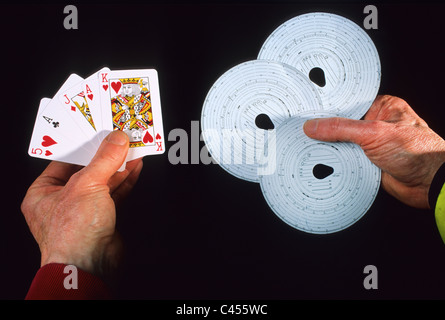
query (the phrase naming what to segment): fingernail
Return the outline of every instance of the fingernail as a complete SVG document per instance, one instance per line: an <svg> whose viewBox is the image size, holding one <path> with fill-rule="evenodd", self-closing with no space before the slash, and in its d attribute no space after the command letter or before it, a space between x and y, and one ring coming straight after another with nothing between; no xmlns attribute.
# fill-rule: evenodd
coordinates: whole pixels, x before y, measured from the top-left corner
<svg viewBox="0 0 445 320"><path fill-rule="evenodd" d="M308 135L312 135L316 133L318 125L318 119L312 119L314 120L309 120L304 123L303 128L304 132Z"/></svg>
<svg viewBox="0 0 445 320"><path fill-rule="evenodd" d="M127 134L121 131L117 130L112 132L106 137L107 142L117 145L123 145L128 144L128 138Z"/></svg>

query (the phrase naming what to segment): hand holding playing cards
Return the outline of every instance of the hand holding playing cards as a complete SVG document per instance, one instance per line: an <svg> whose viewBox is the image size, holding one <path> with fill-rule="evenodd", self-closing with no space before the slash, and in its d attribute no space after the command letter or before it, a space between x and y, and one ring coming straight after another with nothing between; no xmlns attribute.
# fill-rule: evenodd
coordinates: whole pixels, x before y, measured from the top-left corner
<svg viewBox="0 0 445 320"><path fill-rule="evenodd" d="M341 118L335 118L311 120L305 123L304 129L306 134L312 138L325 141L346 141L356 143L361 147L372 162L382 169L382 184L385 190L399 200L413 207L428 208L428 192L433 178L436 172L445 161L445 141L432 130L428 126L403 99L391 96L378 96L366 115L364 121Z"/></svg>
<svg viewBox="0 0 445 320"><path fill-rule="evenodd" d="M104 136L114 130L124 131L129 137L130 148L128 152L126 162L146 156L164 153L164 139L158 79L157 71L153 69L129 70L113 70L105 67L84 79L76 74L71 74L53 98L41 98L28 151L29 156L85 166L90 162Z"/></svg>
<svg viewBox="0 0 445 320"><path fill-rule="evenodd" d="M116 268L122 248L121 240L115 229L116 213L115 202L127 195L138 179L142 166L141 158L128 162L125 170L121 172L116 172L124 162L129 148L129 140L127 135L121 131L114 131L106 137L89 165L80 170L76 165L53 161L29 188L22 204L22 211L30 229L40 248L42 266L52 262L74 265L88 272L101 276L108 274Z"/></svg>

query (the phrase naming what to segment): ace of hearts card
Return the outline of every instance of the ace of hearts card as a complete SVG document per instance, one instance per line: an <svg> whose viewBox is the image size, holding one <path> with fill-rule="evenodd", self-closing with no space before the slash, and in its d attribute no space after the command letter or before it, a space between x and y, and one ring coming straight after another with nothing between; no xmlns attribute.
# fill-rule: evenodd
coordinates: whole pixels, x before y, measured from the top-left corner
<svg viewBox="0 0 445 320"><path fill-rule="evenodd" d="M130 147L127 157L127 161L139 158L148 155L164 153L165 148L161 109L160 96L157 71L154 69L141 69L139 70L115 70L100 72L98 81L99 81L100 94L102 107L102 121L104 129L109 130L120 130L124 132L128 135L130 142Z"/></svg>

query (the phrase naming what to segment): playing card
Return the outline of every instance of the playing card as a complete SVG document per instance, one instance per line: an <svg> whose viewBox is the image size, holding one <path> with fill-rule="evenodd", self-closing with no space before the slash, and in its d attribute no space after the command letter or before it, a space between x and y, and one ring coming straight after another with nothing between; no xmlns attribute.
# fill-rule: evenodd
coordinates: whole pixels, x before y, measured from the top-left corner
<svg viewBox="0 0 445 320"><path fill-rule="evenodd" d="M35 123L31 140L28 151L29 156L45 159L61 161L81 165L87 165L94 154L83 147L84 142L78 139L68 138L61 134L63 132L54 130L52 124L48 125L48 121L43 117L37 116ZM42 113L48 106L52 100L47 98L43 98L40 103L38 115Z"/></svg>
<svg viewBox="0 0 445 320"><path fill-rule="evenodd" d="M54 160L86 166L94 156L103 138L113 130L123 130L130 138L130 148L125 162L148 155L164 153L164 136L157 71L153 69L111 71L107 68L103 68L84 80L79 76L72 73L55 95L53 99L43 98L40 103L28 151L30 156L50 160ZM118 171L126 169L124 163Z"/></svg>
<svg viewBox="0 0 445 320"><path fill-rule="evenodd" d="M90 142L97 147L99 145L99 141L96 138L97 133L96 128L96 123L93 118L87 101L86 96L82 88L83 81L77 83L72 87L58 95L59 103L63 106L63 109L77 126L80 131L85 135L86 141Z"/></svg>
<svg viewBox="0 0 445 320"><path fill-rule="evenodd" d="M101 72L109 71L109 68L105 67L100 70L87 78L82 83L82 91L84 92L86 101L89 107L89 110L93 119L96 131L96 136L99 143L102 141L105 136L102 132L103 131L102 116L100 98L99 88L98 75Z"/></svg>
<svg viewBox="0 0 445 320"><path fill-rule="evenodd" d="M75 135L69 135L69 133L62 131L61 126L60 117L56 116L56 119L48 117L48 109L41 112L40 111L48 106L52 101L51 99L47 98L43 98L40 103L39 110L40 115L38 114L35 122L41 129L45 129L46 132L54 136L63 137L64 140L69 141L78 140ZM91 152L91 147L86 146L82 146L86 151ZM67 122L69 123L70 118Z"/></svg>
<svg viewBox="0 0 445 320"><path fill-rule="evenodd" d="M130 147L127 158L128 161L148 155L164 153L164 138L161 109L159 88L157 71L153 69L142 69L140 70L130 70L106 71L99 73L99 86L101 101L102 117L103 129L108 132L112 130L122 130L129 136L130 142Z"/></svg>
<svg viewBox="0 0 445 320"><path fill-rule="evenodd" d="M43 126L47 125L45 129L50 129L48 133L56 134L65 137L70 137L75 139L85 141L82 147L94 153L98 147L88 142L88 137L84 133L79 131L79 128L64 109L64 107L56 97L69 88L77 84L81 83L83 79L79 76L75 74L71 74L58 91L53 99L45 106L40 109L37 116L36 123L40 123L40 120L45 120L42 124Z"/></svg>
<svg viewBox="0 0 445 320"><path fill-rule="evenodd" d="M54 97L56 97L61 93L65 91L76 84L77 83L81 82L83 79L83 78L76 74L71 74L64 83L59 89L55 95ZM41 111L39 107L39 114L45 110L48 107L48 103Z"/></svg>

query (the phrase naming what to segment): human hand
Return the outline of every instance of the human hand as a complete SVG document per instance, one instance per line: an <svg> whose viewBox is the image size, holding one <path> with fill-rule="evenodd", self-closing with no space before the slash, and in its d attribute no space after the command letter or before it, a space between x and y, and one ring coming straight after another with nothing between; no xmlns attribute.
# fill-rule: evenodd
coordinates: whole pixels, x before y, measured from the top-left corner
<svg viewBox="0 0 445 320"><path fill-rule="evenodd" d="M429 208L428 193L430 186L436 172L445 161L445 141L432 130L428 126L424 120L420 118L403 99L387 95L376 98L363 120L355 120L343 118L328 118L309 120L304 125L304 132L311 138L324 141L345 141L358 144L364 151L367 157L376 165L382 169L382 186L391 195L408 205L419 208Z"/></svg>
<svg viewBox="0 0 445 320"><path fill-rule="evenodd" d="M112 272L117 266L122 249L122 244L119 236L115 229L116 215L115 203L119 201L128 194L136 182L142 169L142 160L138 159L127 163L125 171L116 172L124 162L129 146L128 136L121 131L114 131L105 138L89 165L80 170L79 166L53 161L48 166L29 188L22 204L21 208L27 223L40 248L41 254L41 266L54 262L74 265L83 270L99 276L105 276Z"/></svg>

